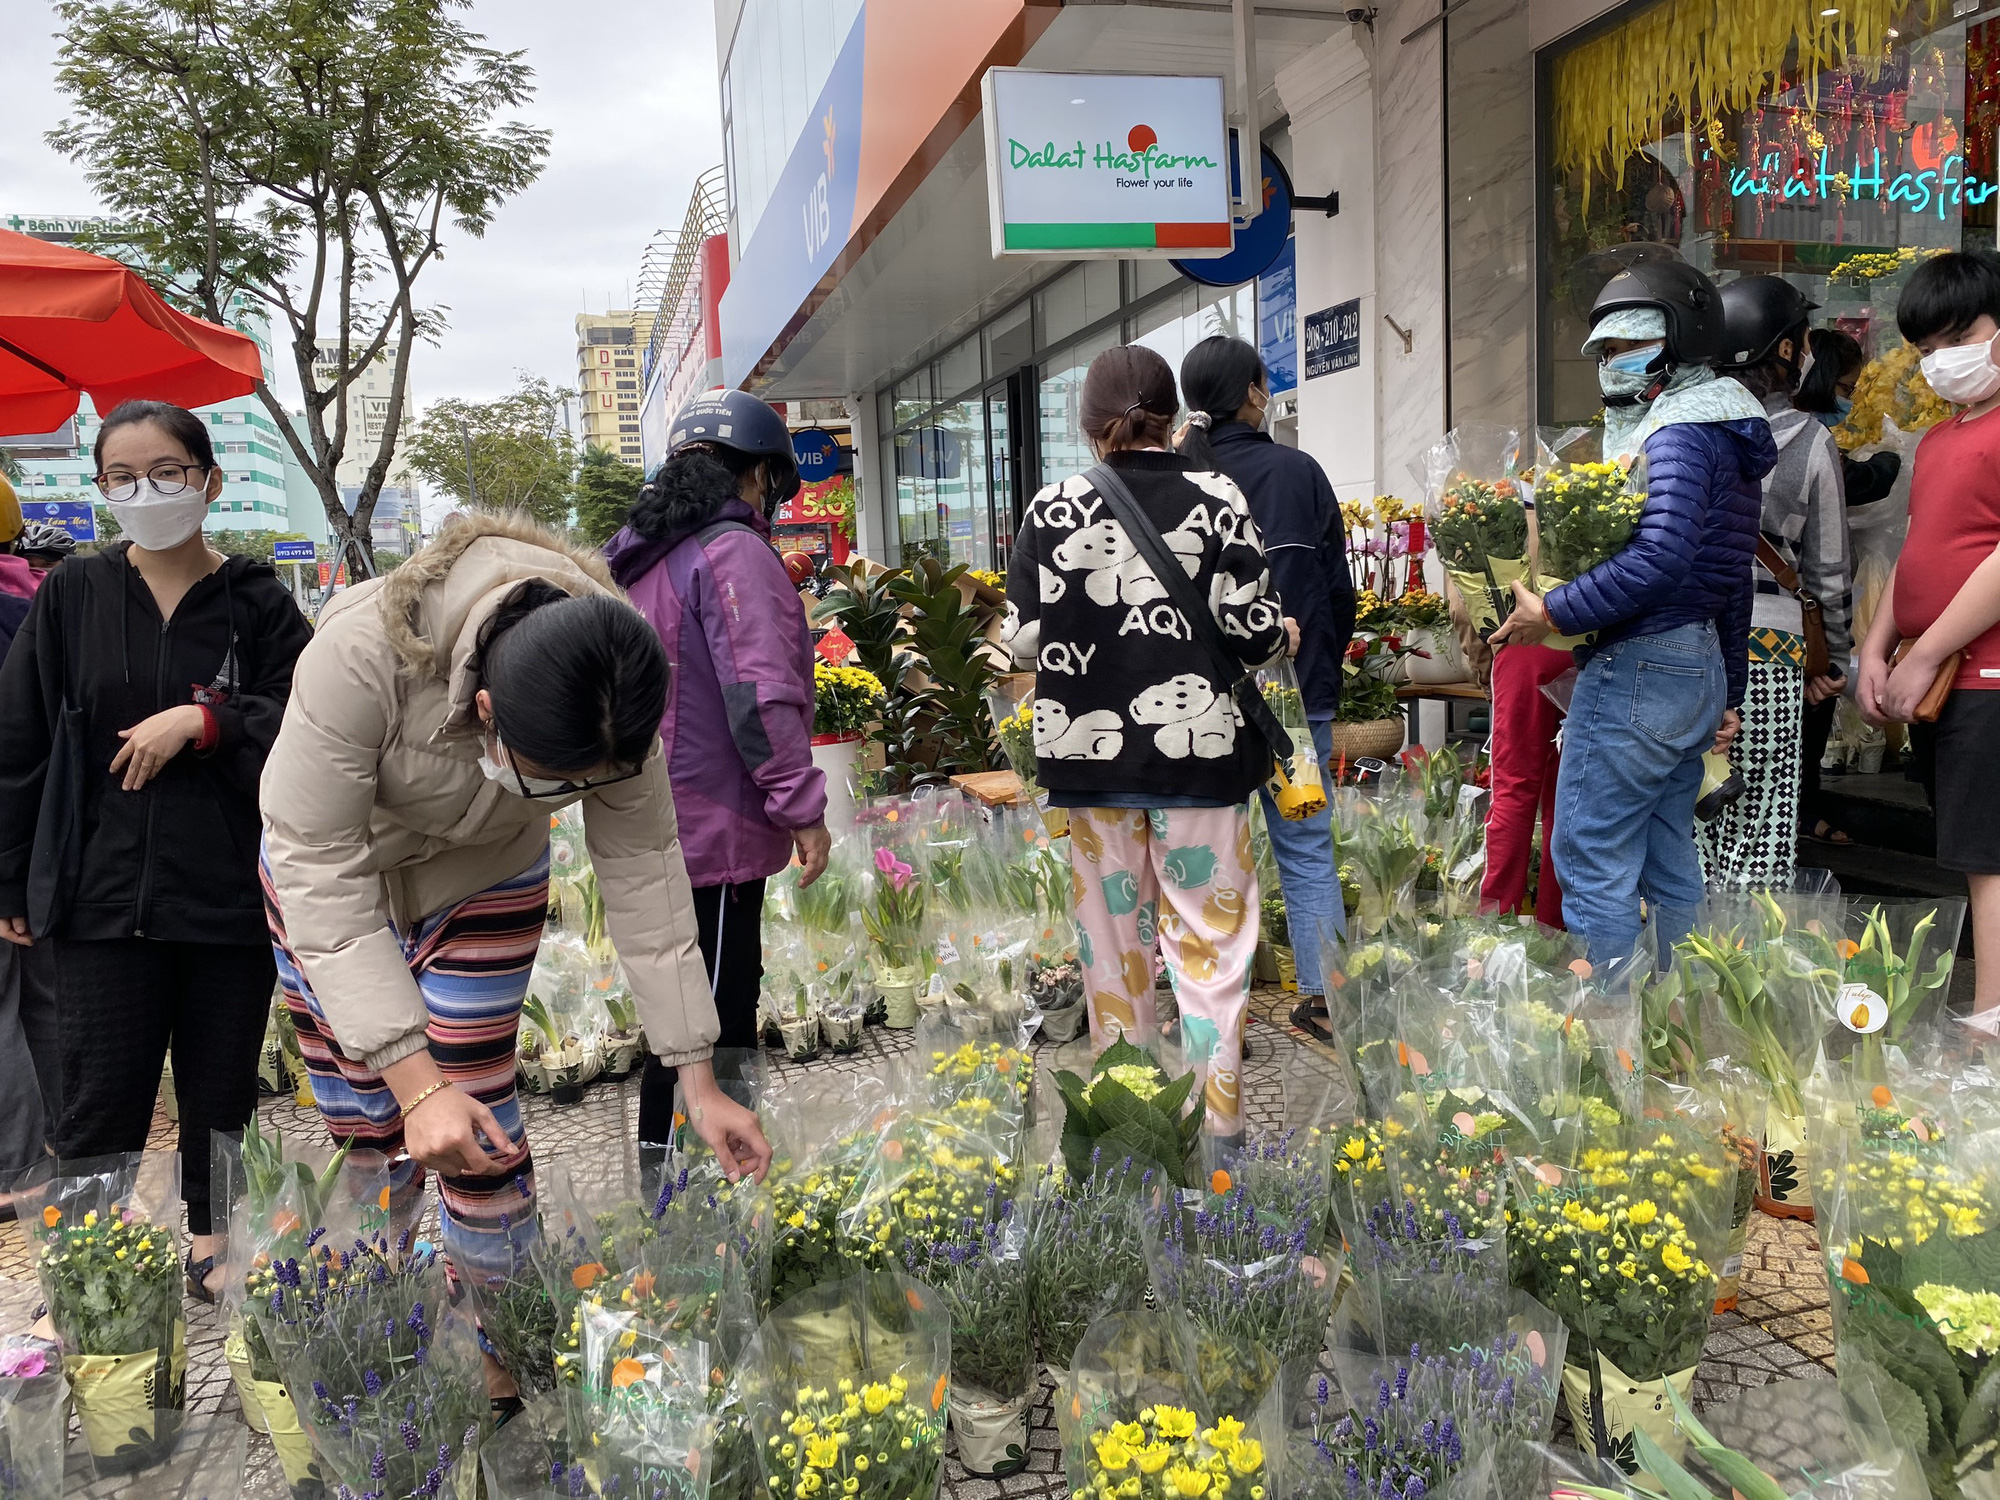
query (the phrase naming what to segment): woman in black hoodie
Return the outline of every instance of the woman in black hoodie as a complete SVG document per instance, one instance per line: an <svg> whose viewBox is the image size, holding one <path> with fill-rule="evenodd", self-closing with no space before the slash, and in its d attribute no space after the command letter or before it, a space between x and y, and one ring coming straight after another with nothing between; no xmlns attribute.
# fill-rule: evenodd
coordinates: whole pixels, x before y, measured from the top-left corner
<svg viewBox="0 0 2000 1500"><path fill-rule="evenodd" d="M54 1154L75 1159L144 1148L163 1062L171 1047L180 1111L182 1182L192 1240L187 1267L190 1292L208 1302L219 1238L210 1214L210 1130L239 1131L254 1110L256 1066L276 977L258 872L258 782L288 698L292 669L310 629L269 565L213 552L200 526L224 482L202 420L179 406L128 401L105 418L95 445L96 482L126 540L64 563L46 578L0 672L0 938L18 945L49 942L54 954L56 1015L26 1017L38 1067L60 1075Z"/></svg>

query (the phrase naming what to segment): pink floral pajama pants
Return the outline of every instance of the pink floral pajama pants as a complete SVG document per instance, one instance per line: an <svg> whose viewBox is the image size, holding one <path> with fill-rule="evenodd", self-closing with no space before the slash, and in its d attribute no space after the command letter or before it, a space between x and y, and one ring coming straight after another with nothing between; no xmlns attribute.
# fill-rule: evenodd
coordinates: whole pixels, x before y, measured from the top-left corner
<svg viewBox="0 0 2000 1500"><path fill-rule="evenodd" d="M1101 1051L1122 1035L1143 1046L1156 1036L1153 953L1157 939L1176 996L1185 1061L1202 1074L1212 1130L1231 1134L1240 1120L1241 1041L1258 927L1259 893L1245 805L1189 809L1071 809L1071 860L1093 1050Z"/></svg>

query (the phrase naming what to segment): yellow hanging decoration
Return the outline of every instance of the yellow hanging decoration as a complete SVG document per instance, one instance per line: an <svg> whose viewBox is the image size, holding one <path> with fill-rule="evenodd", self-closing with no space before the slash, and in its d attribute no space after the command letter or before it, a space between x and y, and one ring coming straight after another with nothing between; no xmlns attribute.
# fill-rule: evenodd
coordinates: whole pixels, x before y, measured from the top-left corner
<svg viewBox="0 0 2000 1500"><path fill-rule="evenodd" d="M1622 185L1626 165L1637 151L1660 140L1669 119L1678 114L1692 156L1695 130L1703 131L1712 150L1720 147L1717 121L1725 112L1747 109L1779 82L1792 51L1809 106L1816 106L1820 74L1857 68L1876 78L1893 40L1886 34L1910 8L1909 0L1845 0L1835 16L1818 15L1821 5L1800 0L1663 0L1660 4L1562 55L1556 62L1553 117L1554 165L1560 173L1581 175L1586 212L1596 173L1605 172ZM1943 0L1923 0L1919 7L1935 18Z"/></svg>

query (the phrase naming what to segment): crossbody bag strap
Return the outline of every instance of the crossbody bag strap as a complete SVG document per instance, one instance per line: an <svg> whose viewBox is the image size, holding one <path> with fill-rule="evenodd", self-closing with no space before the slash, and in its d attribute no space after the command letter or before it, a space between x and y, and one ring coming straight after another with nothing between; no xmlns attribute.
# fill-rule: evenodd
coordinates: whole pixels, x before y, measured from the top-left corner
<svg viewBox="0 0 2000 1500"><path fill-rule="evenodd" d="M1804 591L1800 575L1782 556L1766 535L1759 533L1756 554L1757 560L1772 576L1781 588L1795 597L1804 597Z"/></svg>
<svg viewBox="0 0 2000 1500"><path fill-rule="evenodd" d="M1147 516L1125 482L1108 463L1097 464L1084 474L1124 529L1186 622L1194 638L1209 653L1216 674L1234 698L1240 711L1261 735L1274 759L1291 753L1291 738L1261 697L1254 674L1228 646L1220 625L1153 521Z"/></svg>

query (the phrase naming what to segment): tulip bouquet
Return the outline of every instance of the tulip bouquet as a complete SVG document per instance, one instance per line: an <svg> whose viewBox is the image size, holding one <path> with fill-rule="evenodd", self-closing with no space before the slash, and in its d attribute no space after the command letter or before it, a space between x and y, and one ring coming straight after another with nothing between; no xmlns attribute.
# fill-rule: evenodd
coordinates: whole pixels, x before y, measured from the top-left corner
<svg viewBox="0 0 2000 1500"><path fill-rule="evenodd" d="M886 845L876 848L872 857L870 885L859 906L863 926L872 946L877 983L889 1005L889 1025L910 1026L916 1022L916 992L924 977L927 892L913 865L900 857L897 848Z"/></svg>
<svg viewBox="0 0 2000 1500"><path fill-rule="evenodd" d="M1136 1309L1142 1304L1148 1280L1143 1227L1163 1175L1152 1165L1132 1156L1111 1158L1101 1148L1093 1152L1085 1172L1077 1174L1059 1165L1041 1173L1028 1206L1030 1300L1041 1356L1061 1385L1087 1327L1099 1315Z"/></svg>
<svg viewBox="0 0 2000 1500"><path fill-rule="evenodd" d="M1861 1035L1857 1068L1870 1084L1887 1080L1884 1047L1901 1044L1916 1026L1940 1014L1948 994L1964 907L1959 901L1850 904L1847 940L1840 945L1847 983L1841 987L1834 1018L1842 1029Z"/></svg>
<svg viewBox="0 0 2000 1500"><path fill-rule="evenodd" d="M60 1500L62 1493L68 1392L62 1375L61 1351L53 1342L27 1335L0 1336L0 1500Z"/></svg>
<svg viewBox="0 0 2000 1500"><path fill-rule="evenodd" d="M177 1252L178 1156L136 1154L63 1164L65 1175L44 1180L17 1199L48 1311L64 1350L63 1363L93 1466L101 1474L133 1472L171 1451L185 1411L186 1329Z"/></svg>
<svg viewBox="0 0 2000 1500"><path fill-rule="evenodd" d="M895 1272L881 1272L820 1286L776 1310L755 1338L744 1363L744 1400L770 1500L933 1500L942 1470L949 1378L950 1319L935 1293Z"/></svg>

